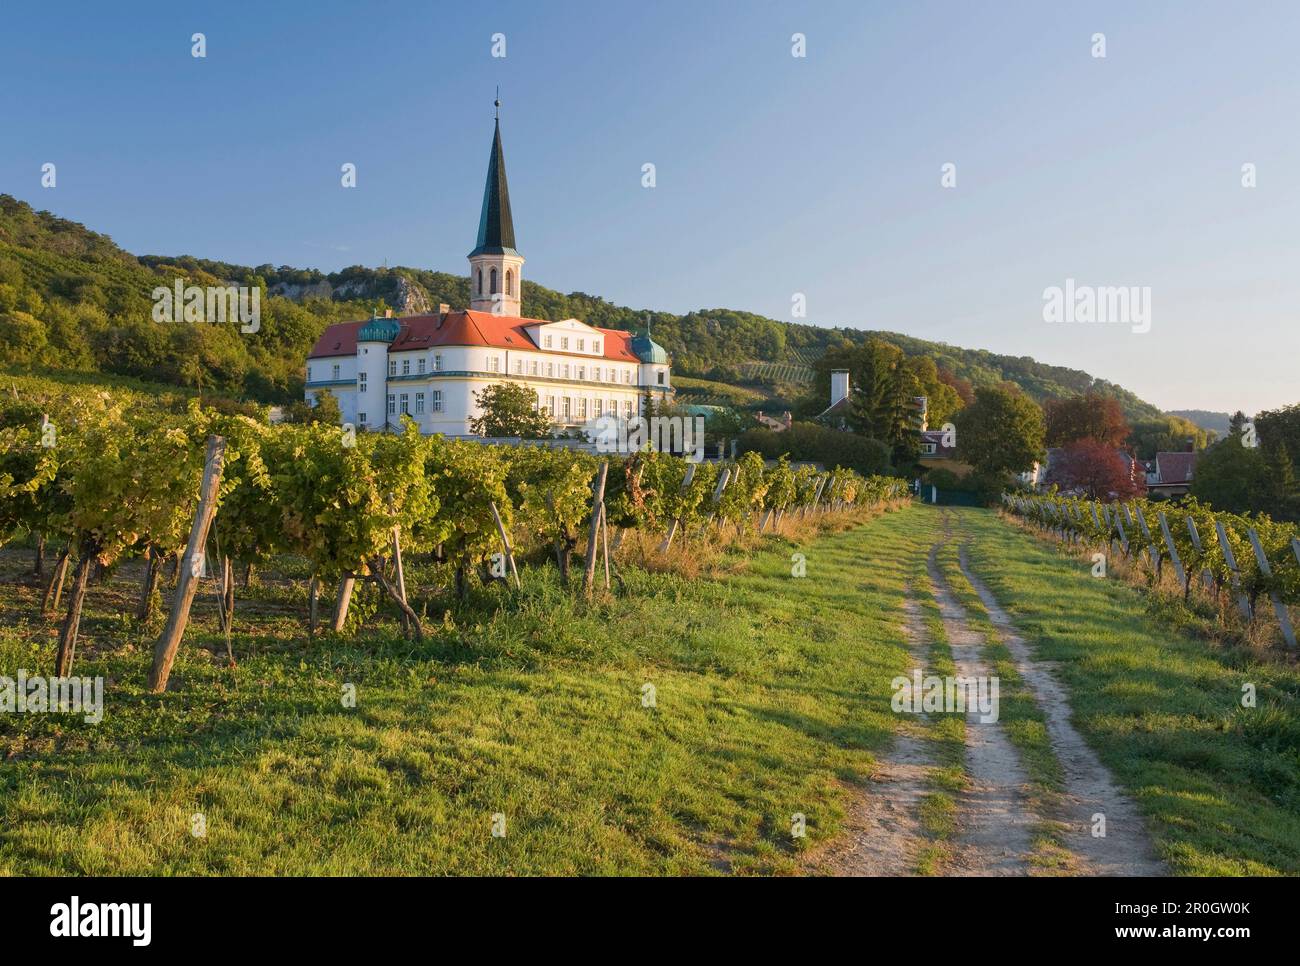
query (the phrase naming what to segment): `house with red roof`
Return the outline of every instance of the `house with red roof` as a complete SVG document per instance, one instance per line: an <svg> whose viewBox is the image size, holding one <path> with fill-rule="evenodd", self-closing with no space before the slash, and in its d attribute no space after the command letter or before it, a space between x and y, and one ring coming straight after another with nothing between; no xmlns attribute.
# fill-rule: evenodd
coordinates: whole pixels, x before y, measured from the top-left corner
<svg viewBox="0 0 1300 966"><path fill-rule="evenodd" d="M646 398L671 401L671 362L665 350L650 338L649 328L639 334L590 326L576 319L550 321L521 316L522 255L517 251L498 118L493 139L476 246L469 255L472 300L468 309L452 311L445 303L433 314L394 318L390 315L330 325L313 346L306 363L306 399L313 406L322 390L336 396L344 422L366 430L398 429L408 416L424 434L471 435L470 421L481 415L476 395L491 384L514 381L534 391L537 408L549 414L556 431L589 427L601 417L641 415Z"/></svg>
<svg viewBox="0 0 1300 966"><path fill-rule="evenodd" d="M1194 473L1197 456L1193 444L1189 444L1188 450L1178 452L1158 452L1153 460L1146 461L1145 466L1148 491L1153 498L1182 496L1189 493Z"/></svg>

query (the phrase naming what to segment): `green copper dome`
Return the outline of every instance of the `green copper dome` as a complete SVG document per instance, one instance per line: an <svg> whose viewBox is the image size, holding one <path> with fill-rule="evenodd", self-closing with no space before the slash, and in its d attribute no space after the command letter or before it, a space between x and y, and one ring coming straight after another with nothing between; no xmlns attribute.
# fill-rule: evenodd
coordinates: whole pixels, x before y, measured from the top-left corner
<svg viewBox="0 0 1300 966"><path fill-rule="evenodd" d="M357 342L382 342L391 344L397 337L400 332L400 323L395 319L374 317L359 328Z"/></svg>
<svg viewBox="0 0 1300 966"><path fill-rule="evenodd" d="M669 361L667 352L658 344L652 340L648 331L633 336L631 343L632 350L643 363L667 365Z"/></svg>

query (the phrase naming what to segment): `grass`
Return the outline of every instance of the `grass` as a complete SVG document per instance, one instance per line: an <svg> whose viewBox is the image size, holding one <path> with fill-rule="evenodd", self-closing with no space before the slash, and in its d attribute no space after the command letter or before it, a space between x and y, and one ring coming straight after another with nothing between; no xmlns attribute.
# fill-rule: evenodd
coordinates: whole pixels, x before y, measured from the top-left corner
<svg viewBox="0 0 1300 966"><path fill-rule="evenodd" d="M238 600L234 645L239 667L226 670L211 595L205 591L175 669L176 690L154 697L142 687L157 626L141 628L130 615L138 587L131 567L89 594L76 673L105 677L105 719L96 727L64 714L0 715L0 874L788 874L839 832L850 794L858 794L897 731L917 726L890 711L890 681L913 665L902 630L904 596L911 587L930 634L929 673L953 673L937 613L919 578L940 520L933 508L912 507L839 532L767 539L760 548L709 556L691 577L624 565L628 593L583 604L559 586L552 567L526 567L523 591L492 590L457 608L426 599L428 639L420 645L401 638L391 612L358 606L359 629L308 641L302 628L305 577L269 575ZM1300 874L1300 677L1294 665L1169 629L1130 586L1091 578L1089 567L982 510L955 510L973 564L1043 659L1056 661L1072 696L1075 723L1147 816L1157 847L1175 872L1185 874ZM21 577L28 554L0 552L0 674L51 669L57 624L39 617L39 590ZM937 762L921 818L933 841L917 867L937 873L959 817L964 742L960 715L934 715L923 727ZM1037 783L1053 787L1051 764L1035 759L1031 708L1025 707L1019 746ZM974 621L983 619L964 582L952 579ZM1257 687L1257 709L1239 705L1244 682ZM1002 712L1009 729L1020 719L1004 690ZM806 555L806 578L791 576L794 553ZM791 835L795 813L806 815L807 838ZM190 834L196 813L206 820L206 836ZM505 837L490 834L497 814L505 820ZM356 686L355 707L343 702L345 685Z"/></svg>
<svg viewBox="0 0 1300 966"><path fill-rule="evenodd" d="M1292 660L1246 648L1218 644L1170 625L1159 602L1125 583L1091 577L1091 560L1071 556L982 510L955 510L969 538L969 561L1043 660L1060 662L1058 672L1070 692L1074 723L1146 815L1156 845L1174 873L1188 875L1297 875L1300 868L1300 674ZM1243 685L1255 685L1257 707L1242 707Z"/></svg>
<svg viewBox="0 0 1300 966"><path fill-rule="evenodd" d="M234 647L240 666L225 670L212 652L224 649L207 599L177 664L178 689L156 697L142 689L153 634L124 615L136 595L133 579L91 589L77 674L106 677L105 716L97 727L63 715L6 715L0 753L0 871L11 874L783 873L797 870L799 853L836 833L845 810L846 783L861 782L898 725L888 706L889 682L907 663L899 626L905 557L914 553L924 518L910 510L798 544L782 539L731 565L725 578L693 579L626 568L630 593L585 606L559 587L551 568L530 568L504 609L453 609L420 646L401 638L387 614L351 636L324 635L309 643L284 585L255 586L238 604ZM0 672L50 670L55 626L36 615L37 589L11 582L28 557L5 554ZM791 554L805 553L807 577L793 578ZM790 835L795 813L807 816L807 838ZM205 817L206 837L190 835L195 814ZM505 816L505 837L491 835L493 815ZM356 686L355 708L343 704L344 685ZM654 686L654 707L642 702L646 684Z"/></svg>

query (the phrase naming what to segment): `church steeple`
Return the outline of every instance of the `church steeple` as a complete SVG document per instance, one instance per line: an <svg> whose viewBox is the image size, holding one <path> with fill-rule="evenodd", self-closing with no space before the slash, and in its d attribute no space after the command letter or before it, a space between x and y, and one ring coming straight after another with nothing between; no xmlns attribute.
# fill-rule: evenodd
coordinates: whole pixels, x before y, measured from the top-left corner
<svg viewBox="0 0 1300 966"><path fill-rule="evenodd" d="M469 255L471 274L471 309L516 317L520 313L521 270L524 259L515 248L515 238L501 137L499 118L500 102L498 98L494 103L498 110L488 167L476 245Z"/></svg>
<svg viewBox="0 0 1300 966"><path fill-rule="evenodd" d="M515 254L515 238L501 138L499 118L496 122L482 205L476 248L469 254Z"/></svg>

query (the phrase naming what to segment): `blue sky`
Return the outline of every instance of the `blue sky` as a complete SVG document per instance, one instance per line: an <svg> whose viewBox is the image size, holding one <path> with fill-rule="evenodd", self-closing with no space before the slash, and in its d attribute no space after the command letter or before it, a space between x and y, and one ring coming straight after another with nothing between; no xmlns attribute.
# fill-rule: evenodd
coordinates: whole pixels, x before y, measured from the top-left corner
<svg viewBox="0 0 1300 966"><path fill-rule="evenodd" d="M1086 369L1167 408L1258 409L1300 401L1300 123L1300 7L1292 3L628 3L172 3L13 5L0 38L0 190L109 234L129 251L336 269L352 264L402 264L463 273L474 238L491 133L494 85L501 84L503 133L517 234L527 277L559 290L597 293L621 304L678 311L725 306L790 319L793 293L807 296L807 321L894 331ZM1079 285L1150 287L1152 327L1045 323L1042 292L1071 278ZM358 188L340 187L342 163L357 164ZM43 163L58 164L58 187L40 188ZM192 58L190 36L206 33L207 58ZM957 165L957 187L940 187L941 165ZM791 57L792 33L807 35L807 57ZM1242 188L1242 164L1256 164L1258 187ZM657 187L641 187L641 166L656 164ZM506 58L490 56L494 32L506 34ZM1095 32L1106 34L1106 58L1090 55Z"/></svg>

